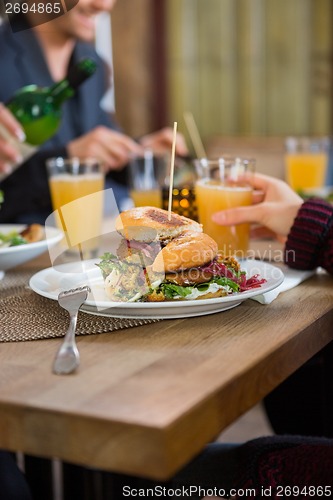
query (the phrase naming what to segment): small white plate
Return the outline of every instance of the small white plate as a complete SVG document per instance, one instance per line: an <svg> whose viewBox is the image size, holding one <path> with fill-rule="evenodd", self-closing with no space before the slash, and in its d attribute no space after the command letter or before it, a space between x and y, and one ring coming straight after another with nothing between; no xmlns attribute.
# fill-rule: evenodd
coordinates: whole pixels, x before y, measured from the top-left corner
<svg viewBox="0 0 333 500"><path fill-rule="evenodd" d="M47 227L47 238L37 242L24 244L16 246L0 248L0 271L5 271L24 263L38 256L57 244L63 237L63 233L59 230L55 228ZM0 224L0 233L21 232L27 225L10 224Z"/></svg>
<svg viewBox="0 0 333 500"><path fill-rule="evenodd" d="M98 260L92 260L64 264L55 268L49 268L36 273L30 280L30 287L38 294L56 301L60 291L86 285L90 287L92 292L85 303L81 308L82 311L97 315L113 317L156 319L165 319L191 317L205 315L223 311L235 307L245 300L269 291L277 287L283 282L284 276L280 269L270 264L254 260L241 261L241 268L247 272L248 277L259 274L261 278L265 278L266 282L258 288L227 296L213 299L143 303L139 302L113 302L108 299L104 291L104 284L100 270L96 265Z"/></svg>

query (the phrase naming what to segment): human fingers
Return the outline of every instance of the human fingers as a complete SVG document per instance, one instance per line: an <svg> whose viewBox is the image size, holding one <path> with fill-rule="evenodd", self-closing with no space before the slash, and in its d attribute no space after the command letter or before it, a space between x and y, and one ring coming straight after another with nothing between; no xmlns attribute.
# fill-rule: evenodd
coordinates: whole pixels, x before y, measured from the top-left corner
<svg viewBox="0 0 333 500"><path fill-rule="evenodd" d="M187 146L186 141L183 135L179 133L177 133L176 140L176 146L175 151L176 155L181 156L187 156L189 153L188 147Z"/></svg>
<svg viewBox="0 0 333 500"><path fill-rule="evenodd" d="M139 155L144 153L142 145L135 141L131 138L125 134L105 128L102 128L102 133L101 137L104 143L113 143L117 146L121 147L129 153ZM101 132L100 128L98 128L97 133Z"/></svg>
<svg viewBox="0 0 333 500"><path fill-rule="evenodd" d="M156 153L161 153L171 151L174 135L173 130L169 126L151 134L146 135L140 139L140 142L143 147L152 149ZM176 135L175 152L177 156L186 156L189 154L187 145L184 136L180 133L178 131Z"/></svg>
<svg viewBox="0 0 333 500"><path fill-rule="evenodd" d="M254 189L262 192L265 193L270 186L275 185L280 182L280 180L274 177L258 173L254 173L256 174L250 175L246 178L249 183Z"/></svg>
<svg viewBox="0 0 333 500"><path fill-rule="evenodd" d="M6 162L1 159L0 160L0 172L4 173L9 174L12 172L12 168L10 164Z"/></svg>
<svg viewBox="0 0 333 500"><path fill-rule="evenodd" d="M23 160L20 154L13 144L4 139L0 137L0 163L2 166L2 171L10 171L10 167L9 164L14 163L18 163Z"/></svg>
<svg viewBox="0 0 333 500"><path fill-rule="evenodd" d="M257 204L260 200L267 202L273 202L286 203L291 205L294 204L298 204L302 202L302 198L283 180L273 177L261 174L255 174L247 179L254 188L253 202Z"/></svg>
<svg viewBox="0 0 333 500"><path fill-rule="evenodd" d="M1 103L0 104L0 123L14 136L22 143L25 139L25 134L20 124L19 123L8 109Z"/></svg>
<svg viewBox="0 0 333 500"><path fill-rule="evenodd" d="M286 236L289 232L298 211L302 203L302 200L293 203L277 202L265 202L254 205L229 209L213 214L212 218L217 224L224 225L231 225L245 223L257 223L265 226L280 236Z"/></svg>
<svg viewBox="0 0 333 500"><path fill-rule="evenodd" d="M261 204L242 207L238 207L217 212L212 215L212 220L216 223L222 225L234 225L244 223L261 223L264 217L265 213L264 204Z"/></svg>
<svg viewBox="0 0 333 500"><path fill-rule="evenodd" d="M66 147L68 155L71 157L86 158L94 158L103 163L108 159L106 152L104 147L96 141L95 142L89 133L85 135L80 137L69 142Z"/></svg>
<svg viewBox="0 0 333 500"><path fill-rule="evenodd" d="M286 196L286 198L295 196L296 194L288 184L284 181L278 178L258 173L246 176L247 182L253 187L254 191L254 196L260 197L260 196L264 199L268 196L269 198L280 199Z"/></svg>
<svg viewBox="0 0 333 500"><path fill-rule="evenodd" d="M90 137L83 137L70 141L67 145L67 149L68 155L72 157L85 158L94 158L99 161L102 165L105 171L112 169L118 169L122 167L126 162L126 158L123 160L119 159L119 155L114 155L114 151L110 151L109 148L105 147L101 142L97 141Z"/></svg>
<svg viewBox="0 0 333 500"><path fill-rule="evenodd" d="M143 155L143 150L142 146L129 137L124 134L104 128L97 128L96 133L98 139L98 143L105 149L104 153L106 157L105 162L106 168L115 169L121 168L128 163L133 155Z"/></svg>
<svg viewBox="0 0 333 500"><path fill-rule="evenodd" d="M129 161L131 154L138 154L142 153L142 147L138 145L135 141L124 135L110 130L105 127L97 127L97 128L81 137L70 142L67 146L68 153L72 156L87 157L94 157L101 161L107 169L116 169L121 168Z"/></svg>
<svg viewBox="0 0 333 500"><path fill-rule="evenodd" d="M254 204L261 203L263 200L264 202L265 195L264 191L258 189L254 189L253 191L252 198L252 203Z"/></svg>

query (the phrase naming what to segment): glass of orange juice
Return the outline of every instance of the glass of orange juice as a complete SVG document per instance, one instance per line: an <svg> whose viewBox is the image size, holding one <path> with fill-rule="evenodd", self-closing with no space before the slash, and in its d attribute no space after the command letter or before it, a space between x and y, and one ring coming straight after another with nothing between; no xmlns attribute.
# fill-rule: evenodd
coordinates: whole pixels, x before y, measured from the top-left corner
<svg viewBox="0 0 333 500"><path fill-rule="evenodd" d="M88 258L94 256L97 252L102 229L102 224L104 201L104 174L100 163L94 159L64 158L58 157L46 160L51 198L56 224L64 232L67 250L78 252L80 257Z"/></svg>
<svg viewBox="0 0 333 500"><path fill-rule="evenodd" d="M129 164L128 179L131 199L136 207L147 206L162 208L162 188L168 183L169 155L156 155L150 150L147 148L142 156L133 156Z"/></svg>
<svg viewBox="0 0 333 500"><path fill-rule="evenodd" d="M252 205L252 187L249 181L249 177L252 176L255 170L255 159L232 158L224 157L212 160L204 158L200 159L194 161L197 175L197 180L195 186L195 193L198 210L199 221L203 226L204 232L211 236L218 244L219 249L226 255L234 255L240 258L245 258L248 249L249 241L249 224L241 224L233 226L222 226L214 222L211 217L213 213L230 208L241 206Z"/></svg>
<svg viewBox="0 0 333 500"><path fill-rule="evenodd" d="M286 180L291 187L296 191L301 192L308 189L315 188L322 188L325 184L327 169L329 150L329 137L288 137L285 142L285 158Z"/></svg>

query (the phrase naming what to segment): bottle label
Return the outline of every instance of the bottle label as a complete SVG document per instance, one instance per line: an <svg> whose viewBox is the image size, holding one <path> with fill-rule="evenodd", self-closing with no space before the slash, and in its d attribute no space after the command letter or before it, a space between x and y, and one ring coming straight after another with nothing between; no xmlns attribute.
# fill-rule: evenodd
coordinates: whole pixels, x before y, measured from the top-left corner
<svg viewBox="0 0 333 500"><path fill-rule="evenodd" d="M22 159L18 162L14 162L10 163L11 171L9 172L0 172L0 182L1 182L12 173L23 163L36 152L38 148L27 143L22 143L9 133L7 129L0 123L0 136L1 136L15 147Z"/></svg>

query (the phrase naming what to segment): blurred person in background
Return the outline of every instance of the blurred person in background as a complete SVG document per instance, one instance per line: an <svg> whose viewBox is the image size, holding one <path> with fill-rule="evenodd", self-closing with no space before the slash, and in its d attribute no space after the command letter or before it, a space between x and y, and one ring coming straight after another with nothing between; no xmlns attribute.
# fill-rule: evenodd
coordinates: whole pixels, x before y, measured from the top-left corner
<svg viewBox="0 0 333 500"><path fill-rule="evenodd" d="M122 133L114 117L103 110L100 103L110 84L109 71L106 65L96 53L94 46L96 16L103 12L109 12L113 7L116 0L79 0L79 3L65 14L50 21L34 26L34 11L12 15L10 22L4 22L0 27L0 66L5 77L0 80L0 102L6 102L17 90L26 85L35 84L42 86L49 86L65 77L70 67L83 57L89 57L95 60L98 66L97 71L80 87L75 95L63 105L63 117L60 128L56 135L41 147L40 151L36 154L0 184L0 189L5 192L5 200L0 215L0 222L24 223L37 222L43 223L52 210L44 159L55 156L82 157L95 157L103 163L107 176L106 187L113 187L118 204L127 195L125 166L128 162L131 154L142 154L143 147L148 147L155 152L171 151L173 134L172 129L168 127L143 137L136 141ZM0 140L0 168L10 170L4 159L13 159L17 154ZM182 156L189 152L182 134L177 134L176 154Z"/></svg>

